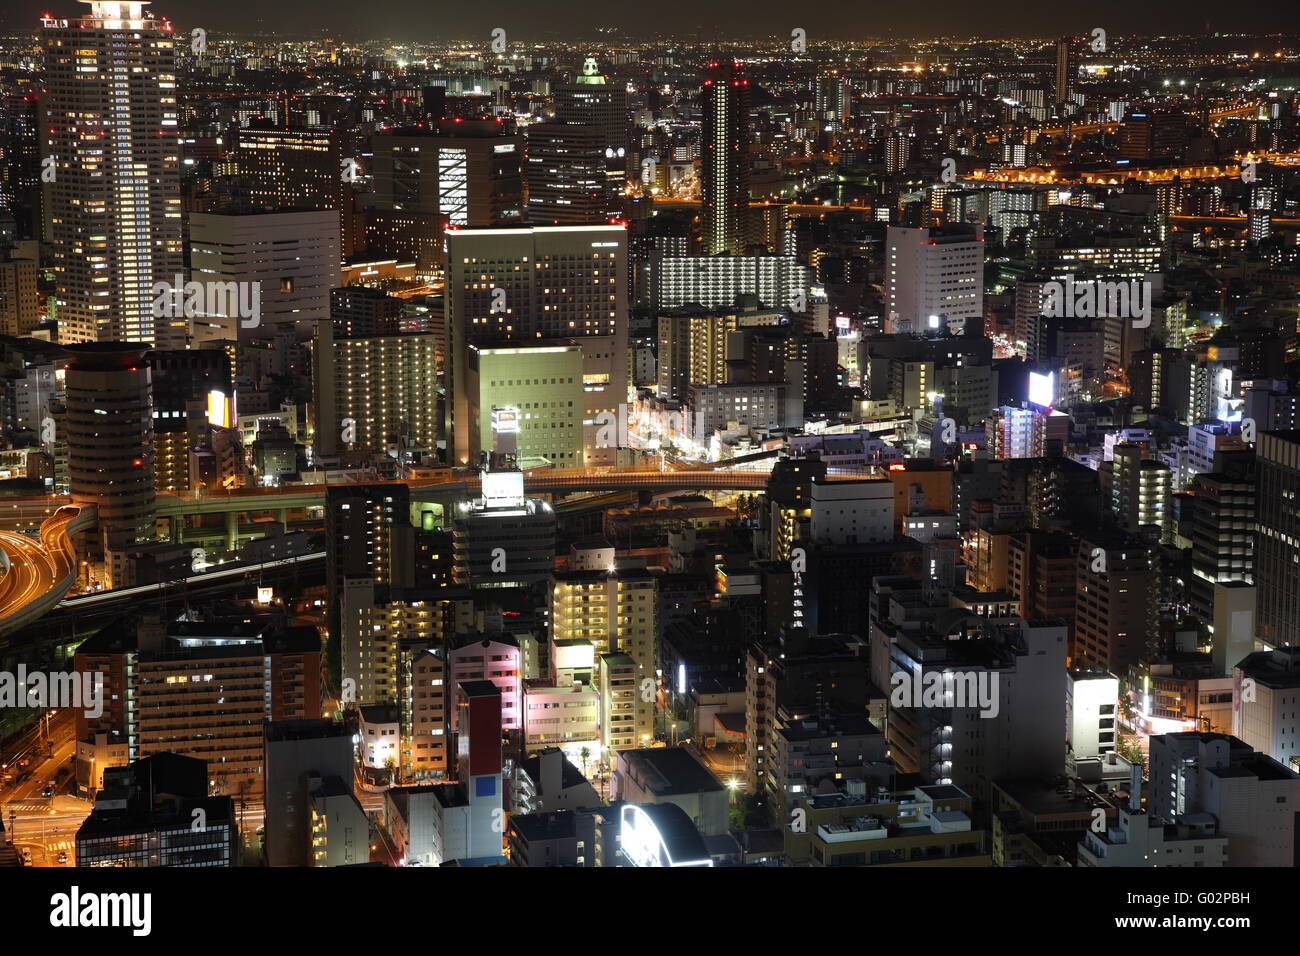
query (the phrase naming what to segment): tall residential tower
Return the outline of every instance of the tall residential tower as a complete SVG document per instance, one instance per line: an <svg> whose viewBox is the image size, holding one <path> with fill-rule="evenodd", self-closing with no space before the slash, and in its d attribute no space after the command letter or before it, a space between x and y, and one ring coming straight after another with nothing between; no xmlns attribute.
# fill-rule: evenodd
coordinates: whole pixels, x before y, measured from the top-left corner
<svg viewBox="0 0 1300 956"><path fill-rule="evenodd" d="M155 342L154 284L173 281L183 266L175 44L170 22L146 18L142 2L90 0L90 15L79 19L42 19L45 60L45 155L54 158L55 179L46 184L47 237L54 250L59 337L62 342L128 341Z"/></svg>

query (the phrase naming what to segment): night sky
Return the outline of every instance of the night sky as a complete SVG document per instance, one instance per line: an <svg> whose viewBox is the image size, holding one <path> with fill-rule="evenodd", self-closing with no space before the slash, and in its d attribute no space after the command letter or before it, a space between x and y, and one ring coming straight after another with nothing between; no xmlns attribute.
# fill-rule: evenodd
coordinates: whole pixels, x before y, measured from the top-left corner
<svg viewBox="0 0 1300 956"><path fill-rule="evenodd" d="M1232 6L1217 0L1158 0L1089 0L1085 3L953 0L815 0L809 4L780 0L602 0L584 3L576 0L481 0L473 3L439 0L160 0L149 5L154 14L175 20L181 26L250 33L268 30L294 36L319 36L325 33L354 38L454 39L489 35L493 27L503 27L512 39L596 38L598 29L619 28L641 38L659 32L707 39L788 34L796 26L806 29L810 42L833 31L847 38L870 35L991 37L1002 36L1047 37L1068 33L1083 34L1100 25L1110 33L1163 34L1185 32L1262 33L1300 30L1300 4L1292 0L1265 0ZM0 28L7 32L34 30L41 13L72 17L89 8L74 0L4 0L0 5Z"/></svg>

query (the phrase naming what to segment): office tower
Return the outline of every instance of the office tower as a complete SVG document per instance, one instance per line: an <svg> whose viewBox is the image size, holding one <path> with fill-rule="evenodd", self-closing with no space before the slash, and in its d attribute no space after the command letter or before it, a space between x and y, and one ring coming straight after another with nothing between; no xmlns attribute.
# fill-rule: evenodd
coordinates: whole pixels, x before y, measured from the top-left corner
<svg viewBox="0 0 1300 956"><path fill-rule="evenodd" d="M129 546L154 539L155 484L155 453L150 370L145 360L147 346L128 343L89 343L69 347L70 358L65 375L66 411L70 491L74 503L92 505L97 508L99 536L91 550L92 560L104 560L110 582L119 582L125 573L125 551Z"/></svg>
<svg viewBox="0 0 1300 956"><path fill-rule="evenodd" d="M1147 162L1176 159L1180 157L1188 139L1186 118L1175 113L1130 112L1124 119L1121 128L1118 155L1120 159L1132 162Z"/></svg>
<svg viewBox="0 0 1300 956"><path fill-rule="evenodd" d="M160 753L105 772L105 786L91 813L76 832L76 866L81 867L232 867L238 864L239 834L232 797L209 795L208 761L170 753Z"/></svg>
<svg viewBox="0 0 1300 956"><path fill-rule="evenodd" d="M623 159L628 120L627 92L625 85L619 82L611 83L600 73L595 58L588 57L582 72L572 83L559 85L554 92L555 119L557 123L600 127L603 138L601 145L614 151L616 159Z"/></svg>
<svg viewBox="0 0 1300 956"><path fill-rule="evenodd" d="M1077 69L1072 49L1073 37L1062 37L1055 44L1054 103L1058 106L1070 101L1073 84Z"/></svg>
<svg viewBox="0 0 1300 956"><path fill-rule="evenodd" d="M399 238L394 231L413 232L421 242L416 268L423 273L429 269L426 260L442 263L441 228L485 227L519 223L524 214L521 169L523 138L505 134L499 120L455 120L442 120L437 130L401 130L373 137L372 177L376 210L382 215L377 237L379 251L388 251Z"/></svg>
<svg viewBox="0 0 1300 956"><path fill-rule="evenodd" d="M14 249L0 250L0 334L17 337L27 336L40 323L40 304L37 285L38 265L37 259L14 254Z"/></svg>
<svg viewBox="0 0 1300 956"><path fill-rule="evenodd" d="M1263 752L1257 752L1233 735L1186 732L1151 736L1147 813L1169 823L1195 813L1212 814L1218 824L1218 833L1228 839L1226 865L1236 867L1265 866L1294 867L1300 857L1300 845L1297 841L1297 809L1300 805L1300 776Z"/></svg>
<svg viewBox="0 0 1300 956"><path fill-rule="evenodd" d="M60 342L129 341L151 343L155 340L154 283L172 283L183 266L179 152L174 39L170 23L144 18L143 2L91 0L90 16L72 20L44 18L42 36L45 54L44 155L55 157L56 179L46 185L46 212L54 258Z"/></svg>
<svg viewBox="0 0 1300 956"><path fill-rule="evenodd" d="M1300 567L1294 561L1295 543L1300 537L1300 513L1293 504L1300 495L1300 431L1260 432L1256 444L1257 459L1255 580L1258 587L1258 637L1271 646L1294 643L1300 624Z"/></svg>
<svg viewBox="0 0 1300 956"><path fill-rule="evenodd" d="M546 500L524 497L522 473L517 471L496 471L483 473L482 497L458 503L452 519L453 535L454 576L457 584L478 588L524 587L544 580L549 576L555 553L556 513Z"/></svg>
<svg viewBox="0 0 1300 956"><path fill-rule="evenodd" d="M268 866L311 866L311 787L313 778L323 779L336 778L350 786L353 780L354 755L351 734L343 724L320 719L270 720L263 725L266 822L265 856Z"/></svg>
<svg viewBox="0 0 1300 956"><path fill-rule="evenodd" d="M1249 461L1234 465L1221 471L1196 474L1192 480L1193 497L1190 535L1192 544L1192 576L1185 582L1188 600L1196 614L1206 620L1213 616L1216 585L1230 583L1251 584L1254 580L1255 547L1256 481L1254 463ZM1226 661L1228 667L1236 662Z"/></svg>
<svg viewBox="0 0 1300 956"><path fill-rule="evenodd" d="M603 413L615 415L628 396L627 339L627 233L621 225L452 230L447 232L447 324L448 328L446 434L448 462L459 466L476 462L481 451L480 434L470 408L469 347L581 345L583 356L583 443L586 464L612 463L615 449L598 446L598 417Z"/></svg>
<svg viewBox="0 0 1300 956"><path fill-rule="evenodd" d="M580 467L584 462L584 418L583 351L579 345L507 348L469 348L468 375L469 411L480 449L492 449L494 429L513 428L516 455L520 460L543 458L559 467ZM504 421L513 413L513 426Z"/></svg>
<svg viewBox="0 0 1300 956"><path fill-rule="evenodd" d="M701 159L701 176L703 191L701 218L703 244L707 254L729 253L743 256L749 243L748 227L750 190L749 124L750 96L749 80L743 76L735 63L715 61L710 63L703 84L703 101Z"/></svg>
<svg viewBox="0 0 1300 956"><path fill-rule="evenodd" d="M749 307L793 311L803 296L807 312L815 308L808 291L812 282L812 272L792 255L718 256L662 256L651 257L651 307L658 313L687 306L715 309L735 309L742 297L748 301Z"/></svg>
<svg viewBox="0 0 1300 956"><path fill-rule="evenodd" d="M706 445L714 432L725 428L733 422L742 428L752 428L759 431L801 427L804 421L800 383L779 384L739 382L741 383L690 385L685 398L694 416L691 422L690 440Z"/></svg>
<svg viewBox="0 0 1300 956"><path fill-rule="evenodd" d="M234 398L229 359L223 350L212 349L173 351L152 351L145 357L151 372L155 458L155 488L161 494L187 494L198 485L217 488L243 484L242 460L236 472L214 458L211 428L230 428Z"/></svg>
<svg viewBox="0 0 1300 956"><path fill-rule="evenodd" d="M887 308L885 331L889 332L962 331L968 327L972 334L982 327L984 245L982 225L955 224L936 228L888 227L885 269Z"/></svg>
<svg viewBox="0 0 1300 956"><path fill-rule="evenodd" d="M349 134L339 130L275 128L254 121L252 125L239 128L232 156L239 173L239 204L255 209L334 210L339 216L340 256L351 257L361 244L355 230L351 186L344 176L346 160L360 161L360 156L354 156Z"/></svg>
<svg viewBox="0 0 1300 956"><path fill-rule="evenodd" d="M41 238L42 233L41 138L38 95L31 91L0 94L0 219L10 217L14 220L15 238L21 241Z"/></svg>
<svg viewBox="0 0 1300 956"><path fill-rule="evenodd" d="M1081 540L1077 558L1075 643L1071 649L1072 667L1100 666L1112 673L1123 673L1145 653L1149 652L1155 638L1159 601L1159 581L1146 548L1141 542L1123 535L1113 535L1100 530L1088 532Z"/></svg>
<svg viewBox="0 0 1300 956"><path fill-rule="evenodd" d="M327 456L347 451L381 456L396 445L403 455L432 454L439 438L438 397L433 387L437 371L437 345L435 333L406 333L337 337L332 322L317 323L313 348L313 382L316 415L314 443L319 454Z"/></svg>
<svg viewBox="0 0 1300 956"><path fill-rule="evenodd" d="M600 126L553 123L542 123L528 126L523 173L527 196L527 220L536 225L562 225L603 223L618 214L617 184L608 177L604 130Z"/></svg>
<svg viewBox="0 0 1300 956"><path fill-rule="evenodd" d="M318 324L328 324L330 313L330 291L340 283L340 250L337 215L331 210L310 211L199 213L190 215L190 280L212 288L237 283L241 304L255 303L256 309L231 309L229 296L205 295L203 312L189 323L189 334L200 341L206 339L246 341L253 338L269 338L280 323L292 324L298 340L306 340Z"/></svg>

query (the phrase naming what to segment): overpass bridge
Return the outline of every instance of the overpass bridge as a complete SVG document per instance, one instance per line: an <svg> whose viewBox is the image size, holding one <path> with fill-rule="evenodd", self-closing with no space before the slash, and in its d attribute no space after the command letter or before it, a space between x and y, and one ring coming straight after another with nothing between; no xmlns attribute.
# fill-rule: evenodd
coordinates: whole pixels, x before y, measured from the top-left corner
<svg viewBox="0 0 1300 956"><path fill-rule="evenodd" d="M37 540L22 531L0 530L0 566L6 570L0 580L0 637L31 623L60 604L75 581L78 565L72 536L96 526L96 508L69 504L66 496L38 496L11 500L0 507L0 520L30 523L44 515ZM635 467L605 467L585 469L539 469L524 475L525 492L530 495L605 492L669 493L676 491L761 491L767 486L767 472L731 470L723 463L703 466L674 466L666 469ZM345 484L238 489L215 495L205 493L192 497L164 494L157 496L157 517L171 519L174 538L184 517L217 514L225 516L227 537L237 539L239 514L272 510L284 522L288 511L324 507L328 487L349 487ZM414 502L441 502L479 494L482 486L478 475L462 477L370 482L364 484L407 484ZM66 601L64 606L85 606L83 598ZM831 481L859 477L831 475Z"/></svg>

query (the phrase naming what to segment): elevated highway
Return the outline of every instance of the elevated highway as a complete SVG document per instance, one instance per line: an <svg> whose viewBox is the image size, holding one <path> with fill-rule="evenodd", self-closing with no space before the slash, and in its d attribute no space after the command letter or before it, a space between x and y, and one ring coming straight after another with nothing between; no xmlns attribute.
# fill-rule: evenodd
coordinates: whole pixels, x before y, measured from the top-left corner
<svg viewBox="0 0 1300 956"><path fill-rule="evenodd" d="M19 531L0 530L0 635L5 635L33 622L63 602L65 607L88 606L85 598L63 601L76 579L77 557L71 536L96 524L95 508L66 505L66 498L52 496L21 499L13 502L15 521L21 513L29 522L43 513L49 515L40 526L38 538ZM766 472L729 470L726 465L691 465L666 468L612 467L581 469L539 469L525 474L525 490L528 495L619 492L666 493L677 491L762 491L769 477ZM178 520L189 515L224 514L231 521L240 512L293 510L324 507L328 487L347 487L347 484L238 489L217 495L205 494L189 497L158 495L157 517ZM476 475L373 483L410 486L412 501L448 501L479 494L482 483ZM848 480L858 475L830 475L829 480ZM222 576L215 573L202 576L206 582ZM105 592L105 600L116 600L116 592ZM246 573L247 569L231 569L230 574Z"/></svg>
<svg viewBox="0 0 1300 956"><path fill-rule="evenodd" d="M76 581L77 558L71 535L94 525L96 517L94 508L63 506L41 524L38 539L23 533L0 531L0 549L4 556L0 561L6 568L0 583L0 635L11 633L34 621L56 606Z"/></svg>

